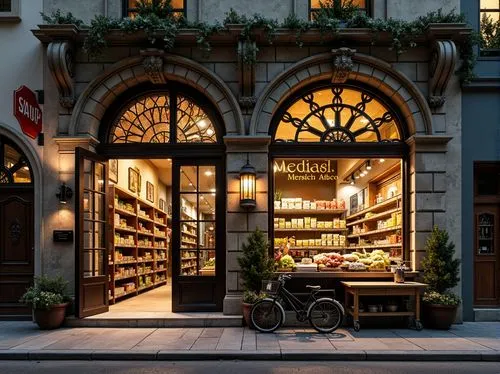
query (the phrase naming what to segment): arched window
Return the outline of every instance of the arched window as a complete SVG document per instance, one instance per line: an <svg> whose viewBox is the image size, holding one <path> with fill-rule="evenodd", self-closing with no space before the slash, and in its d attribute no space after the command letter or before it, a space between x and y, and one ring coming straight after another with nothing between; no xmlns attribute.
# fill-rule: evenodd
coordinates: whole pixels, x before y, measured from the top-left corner
<svg viewBox="0 0 500 374"><path fill-rule="evenodd" d="M0 185L13 184L28 184L32 183L32 178L31 169L28 161L24 154L12 143L7 140L7 138L0 136Z"/></svg>
<svg viewBox="0 0 500 374"><path fill-rule="evenodd" d="M177 93L161 92L163 93L151 93L136 98L124 107L113 124L109 137L109 143L218 143L213 119L199 104L187 96Z"/></svg>
<svg viewBox="0 0 500 374"><path fill-rule="evenodd" d="M396 115L380 100L373 95L367 92L354 87L333 85L333 86L308 91L285 108L281 113L274 136L274 142L342 143L363 142L402 142L403 136Z"/></svg>

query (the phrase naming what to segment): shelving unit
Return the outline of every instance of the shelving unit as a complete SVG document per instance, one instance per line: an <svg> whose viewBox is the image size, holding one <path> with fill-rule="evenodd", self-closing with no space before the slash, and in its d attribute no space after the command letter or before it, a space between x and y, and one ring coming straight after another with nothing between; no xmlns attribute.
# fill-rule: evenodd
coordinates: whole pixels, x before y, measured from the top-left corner
<svg viewBox="0 0 500 374"><path fill-rule="evenodd" d="M167 280L169 242L167 230L169 218L167 214L149 203L144 201L116 186L110 186L109 191L112 203L109 207L112 230L111 234L112 244L108 261L109 271L109 300L112 304L125 297L166 284Z"/></svg>
<svg viewBox="0 0 500 374"><path fill-rule="evenodd" d="M305 221L307 217L316 219L315 227L291 227L293 228L274 227L275 233L284 236L294 238L295 242L314 240L315 245L308 244L298 245L293 245L289 247L289 254L297 260L299 260L303 257L311 257L316 254L323 252L334 251L341 251L347 246L347 228L345 219L346 209L275 209L274 212L277 219L283 218L287 221L292 220L292 223L296 219ZM338 245L334 245L334 234L339 244L342 235L344 245ZM322 226L327 222L333 227L317 227L319 221L323 222ZM323 239L325 235L329 235L330 239ZM340 227L335 227L335 220Z"/></svg>
<svg viewBox="0 0 500 374"><path fill-rule="evenodd" d="M181 223L181 266L180 270L181 274L186 276L197 275L197 261L196 250L198 246L197 224L196 223L197 219L196 216L197 212L195 208L187 202L187 210L191 210L189 215L186 211L181 211L181 219L183 220ZM184 255L188 254L188 256Z"/></svg>

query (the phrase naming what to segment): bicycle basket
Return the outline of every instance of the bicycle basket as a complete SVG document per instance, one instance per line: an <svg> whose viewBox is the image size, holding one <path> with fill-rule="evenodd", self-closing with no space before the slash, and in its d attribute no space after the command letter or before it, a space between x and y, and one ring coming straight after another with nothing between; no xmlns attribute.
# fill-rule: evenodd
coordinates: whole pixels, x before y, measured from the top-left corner
<svg viewBox="0 0 500 374"><path fill-rule="evenodd" d="M262 291L270 295L276 295L278 291L280 286L280 281L264 280L262 282Z"/></svg>

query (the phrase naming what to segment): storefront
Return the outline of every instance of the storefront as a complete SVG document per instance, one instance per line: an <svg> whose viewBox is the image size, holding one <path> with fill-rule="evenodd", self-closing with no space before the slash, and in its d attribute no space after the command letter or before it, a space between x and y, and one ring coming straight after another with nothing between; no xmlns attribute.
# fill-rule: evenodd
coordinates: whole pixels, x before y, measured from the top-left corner
<svg viewBox="0 0 500 374"><path fill-rule="evenodd" d="M411 270L419 270L426 237L434 224L448 228L453 239L461 234L455 219L461 207L452 204L460 190L447 190L443 178L458 180L459 171L447 157L448 148L457 138L454 126L443 131L432 128L438 119L415 82L382 59L347 48L324 48L279 59L292 46L286 37L264 48L261 65L247 66L228 44L235 38L230 34L214 44L214 58L197 57L194 39L180 39L176 55L152 48L122 57L123 41L110 40L110 48L117 53L95 63L77 54L69 54L78 67L76 76L46 94L47 123L56 124L46 131L45 163L56 172L48 176L47 186L59 186L62 181L75 189L74 211L71 204L46 206L45 258L58 258L43 265L73 279L78 317L92 316L148 295L159 295L164 306L175 312L188 311L222 312L228 315L240 315L242 290L238 262L243 241L257 228L266 232L276 252L290 255L298 265L305 257L319 263L314 273L296 270L297 282L306 277L330 279L357 278L391 279L390 265L404 261ZM59 61L62 50L73 42L64 40L62 28L42 28L35 33L49 48L48 60ZM241 203L240 173L247 163L256 171L252 209ZM59 244L55 249L49 233L60 228L75 229L75 242ZM48 82L68 67L51 63L46 75ZM428 47L422 47L412 66L427 65ZM50 219L54 215L64 213L66 220ZM460 101L460 95L451 95L450 102Z"/></svg>

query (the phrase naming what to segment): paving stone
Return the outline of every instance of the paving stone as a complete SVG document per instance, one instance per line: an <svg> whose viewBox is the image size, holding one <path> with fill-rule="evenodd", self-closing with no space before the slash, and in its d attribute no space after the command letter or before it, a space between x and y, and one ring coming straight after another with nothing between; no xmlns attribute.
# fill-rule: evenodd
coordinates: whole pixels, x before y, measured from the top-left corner
<svg viewBox="0 0 500 374"><path fill-rule="evenodd" d="M219 338L198 338L191 348L191 350L215 350L219 340Z"/></svg>

